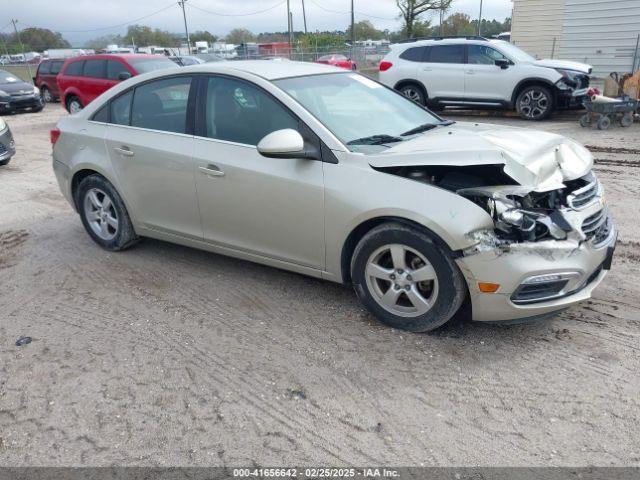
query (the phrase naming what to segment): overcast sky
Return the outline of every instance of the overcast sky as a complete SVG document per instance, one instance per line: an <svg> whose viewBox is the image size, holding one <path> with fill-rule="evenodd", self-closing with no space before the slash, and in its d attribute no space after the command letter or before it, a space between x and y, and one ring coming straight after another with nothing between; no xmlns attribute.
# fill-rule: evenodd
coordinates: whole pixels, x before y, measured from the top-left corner
<svg viewBox="0 0 640 480"><path fill-rule="evenodd" d="M73 44L78 46L89 39L108 34L120 34L127 30L124 24L138 19L137 23L176 32L184 31L181 9L177 6L177 0L84 0L12 0L10 9L0 10L0 26L10 22L9 14L18 20L19 29L33 26L42 27L61 32ZM286 30L286 0L187 0L187 17L190 31L207 30L220 36L237 27L248 28L256 33ZM308 27L309 31L322 30L345 29L349 22L350 0L305 0ZM370 20L377 28L394 30L400 28L400 22L397 18L398 11L394 0L355 0L356 20ZM502 20L511 15L511 0L484 0L483 17ZM454 0L452 11L462 11L474 17L478 17L480 0ZM295 30L303 30L301 0L290 0ZM140 19L164 8L167 9L143 19ZM5 28L4 32L9 32L11 28ZM203 9L217 14L206 13Z"/></svg>

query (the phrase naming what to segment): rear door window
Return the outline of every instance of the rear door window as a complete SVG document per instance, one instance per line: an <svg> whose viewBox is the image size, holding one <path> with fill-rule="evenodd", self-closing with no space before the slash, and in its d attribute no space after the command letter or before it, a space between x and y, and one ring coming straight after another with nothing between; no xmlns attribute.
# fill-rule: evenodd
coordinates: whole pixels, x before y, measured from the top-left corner
<svg viewBox="0 0 640 480"><path fill-rule="evenodd" d="M131 73L127 69L120 61L116 60L108 60L107 65L107 78L113 80L120 80L120 73L129 74Z"/></svg>
<svg viewBox="0 0 640 480"><path fill-rule="evenodd" d="M65 75L74 76L82 76L83 67L85 62L83 61L75 61L70 63L67 67L65 71Z"/></svg>
<svg viewBox="0 0 640 480"><path fill-rule="evenodd" d="M464 57L465 49L464 45L437 45L431 47L429 57L429 63L438 63L461 64L465 64Z"/></svg>
<svg viewBox="0 0 640 480"><path fill-rule="evenodd" d="M106 60L95 59L93 60L87 60L85 63L83 73L85 77L102 78L106 78Z"/></svg>
<svg viewBox="0 0 640 480"><path fill-rule="evenodd" d="M187 108L192 77L179 76L150 82L137 87L135 91L132 108L131 125L137 127L176 133L186 133L187 115Z"/></svg>
<svg viewBox="0 0 640 480"><path fill-rule="evenodd" d="M38 70L37 74L40 75L46 75L50 73L51 69L51 63L49 62L42 62L39 67Z"/></svg>
<svg viewBox="0 0 640 480"><path fill-rule="evenodd" d="M51 67L50 74L55 75L57 75L60 71L64 63L63 61L53 61L55 62L51 62Z"/></svg>

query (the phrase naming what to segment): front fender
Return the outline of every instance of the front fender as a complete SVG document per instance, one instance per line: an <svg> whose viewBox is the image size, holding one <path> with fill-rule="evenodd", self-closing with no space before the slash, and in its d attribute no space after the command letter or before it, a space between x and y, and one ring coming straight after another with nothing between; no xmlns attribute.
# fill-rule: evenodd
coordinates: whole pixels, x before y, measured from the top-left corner
<svg viewBox="0 0 640 480"><path fill-rule="evenodd" d="M493 228L494 224L488 213L470 201L449 191L427 184L374 170L361 159L346 159L355 155L350 154L340 155L340 162L336 164L324 164L325 172L325 216L326 268L329 273L341 277L342 250L350 235L356 228L364 223L375 219L391 217L405 219L423 226L437 236L453 251L462 250L475 244L468 234L473 231Z"/></svg>

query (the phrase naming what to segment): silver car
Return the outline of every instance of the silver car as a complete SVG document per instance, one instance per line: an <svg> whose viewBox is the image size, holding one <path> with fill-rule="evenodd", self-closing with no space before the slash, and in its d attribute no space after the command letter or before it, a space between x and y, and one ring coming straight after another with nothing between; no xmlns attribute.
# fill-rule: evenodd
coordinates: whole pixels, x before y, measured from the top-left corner
<svg viewBox="0 0 640 480"><path fill-rule="evenodd" d="M541 318L589 298L610 267L617 234L605 205L602 187L592 171L593 158L587 149L564 137L531 130L446 121L390 89L357 73L323 65L291 62L249 61L201 65L140 75L109 90L77 114L62 119L53 133L53 166L62 192L78 213L89 235L105 250L124 250L142 237L157 238L353 286L360 300L379 320L391 326L412 331L427 331L442 325L461 309L477 321L508 321Z"/></svg>

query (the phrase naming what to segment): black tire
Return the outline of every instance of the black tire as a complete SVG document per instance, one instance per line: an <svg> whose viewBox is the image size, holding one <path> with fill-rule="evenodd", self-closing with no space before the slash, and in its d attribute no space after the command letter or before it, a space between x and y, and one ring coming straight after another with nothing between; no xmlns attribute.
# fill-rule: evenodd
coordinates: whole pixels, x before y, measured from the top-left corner
<svg viewBox="0 0 640 480"><path fill-rule="evenodd" d="M580 123L581 127L585 128L591 125L591 116L588 112L580 117Z"/></svg>
<svg viewBox="0 0 640 480"><path fill-rule="evenodd" d="M79 106L80 110L85 107L84 106L79 97L75 96L71 96L67 98L66 104L66 108L69 113L72 113L72 104L75 103Z"/></svg>
<svg viewBox="0 0 640 480"><path fill-rule="evenodd" d="M426 103L426 95L423 89L420 85L413 83L408 83L401 86L398 90L401 94L419 104L425 107Z"/></svg>
<svg viewBox="0 0 640 480"><path fill-rule="evenodd" d="M516 99L516 109L521 118L528 120L539 121L547 119L552 113L555 107L553 94L550 89L542 85L533 85L524 88L518 95Z"/></svg>
<svg viewBox="0 0 640 480"><path fill-rule="evenodd" d="M36 113L41 112L44 108L44 106L40 106L38 107L34 107L32 110L32 112Z"/></svg>
<svg viewBox="0 0 640 480"><path fill-rule="evenodd" d="M611 119L606 115L602 115L598 120L597 124L597 128L600 130L606 130L610 127L611 123Z"/></svg>
<svg viewBox="0 0 640 480"><path fill-rule="evenodd" d="M79 184L74 193L76 205L84 227L87 232L95 242L103 248L110 251L119 251L127 249L139 240L122 199L112 184L100 175L95 174L85 177ZM84 207L86 196L94 189L98 189L109 195L112 205L117 217L117 231L113 239L107 240L100 238L94 231L90 224Z"/></svg>
<svg viewBox="0 0 640 480"><path fill-rule="evenodd" d="M633 114L626 114L621 118L620 122L622 127L627 128L631 126L633 124L634 120Z"/></svg>
<svg viewBox="0 0 640 480"><path fill-rule="evenodd" d="M356 247L351 260L351 273L353 285L359 300L381 322L394 328L415 332L423 332L433 330L447 323L459 309L467 296L467 290L464 278L451 256L434 242L431 237L421 231L399 223L385 223L373 229L364 236ZM369 288L366 271L371 256L387 245L400 244L418 252L429 261L435 272L438 284L436 297L431 299L433 303L430 309L423 314L414 316L395 315L380 305ZM393 288L389 282L389 289Z"/></svg>
<svg viewBox="0 0 640 480"><path fill-rule="evenodd" d="M10 158L0 161L0 166L4 166L8 164L10 162L11 158Z"/></svg>

